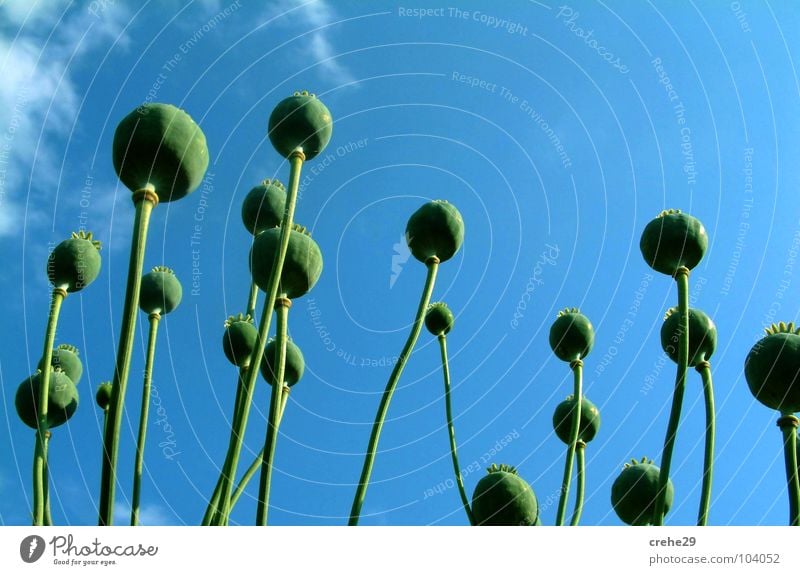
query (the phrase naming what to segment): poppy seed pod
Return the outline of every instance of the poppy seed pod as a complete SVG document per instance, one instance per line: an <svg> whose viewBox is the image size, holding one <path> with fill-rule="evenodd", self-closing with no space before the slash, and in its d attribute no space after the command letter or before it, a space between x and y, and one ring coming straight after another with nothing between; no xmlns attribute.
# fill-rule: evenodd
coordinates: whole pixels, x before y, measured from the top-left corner
<svg viewBox="0 0 800 575"><path fill-rule="evenodd" d="M594 404L586 398L582 396L581 403L581 407L579 431L578 439L588 443L595 437L599 429L601 422L600 412ZM566 444L571 444L571 435L572 415L574 411L576 403L574 396L570 395L566 400L562 402L557 406L553 416L553 424L554 430L559 439Z"/></svg>
<svg viewBox="0 0 800 575"><path fill-rule="evenodd" d="M306 160L310 160L322 152L329 142L332 134L332 117L327 107L313 95L303 90L279 102L271 113L268 124L268 133L270 141L278 153L287 158L296 150L301 150L304 154Z"/></svg>
<svg viewBox="0 0 800 575"><path fill-rule="evenodd" d="M689 356L688 365L693 368L703 361L707 361L713 354L716 348L717 340L717 331L714 323L709 316L699 309L689 308ZM667 311L660 333L662 348L673 362L678 363L678 344L680 336L678 308L674 307Z"/></svg>
<svg viewBox="0 0 800 575"><path fill-rule="evenodd" d="M499 465L493 464L488 470L488 475L484 476L477 484L472 497L472 512L476 525L499 526L532 526L537 524L539 511L537 499L530 485L518 475L515 468L507 465Z"/></svg>
<svg viewBox="0 0 800 575"><path fill-rule="evenodd" d="M319 279L323 265L321 250L304 227L294 224L291 231L280 282L279 293L291 299L298 298L312 289ZM261 290L268 291L270 278L275 255L279 246L281 228L271 228L256 235L251 251L250 265L253 279Z"/></svg>
<svg viewBox="0 0 800 575"><path fill-rule="evenodd" d="M95 397L96 402L99 407L103 410L107 410L109 406L111 401L112 389L112 382L103 382L98 386Z"/></svg>
<svg viewBox="0 0 800 575"><path fill-rule="evenodd" d="M82 375L83 367L79 355L79 351L76 347L66 344L60 344L52 351L51 367L61 369L70 379L73 383L77 385ZM40 371L44 369L43 358L36 367Z"/></svg>
<svg viewBox="0 0 800 575"><path fill-rule="evenodd" d="M557 357L563 361L569 362L586 357L592 350L594 342L594 334L593 327L589 319L576 308L568 308L559 312L556 320L551 327L549 335L549 341L551 348Z"/></svg>
<svg viewBox="0 0 800 575"><path fill-rule="evenodd" d="M292 340L287 340L286 357L284 371L284 384L290 387L296 384L302 377L305 366L304 357L299 347ZM274 385L275 379L275 359L277 344L275 340L271 339L266 345L261 365L261 373L264 378L270 385Z"/></svg>
<svg viewBox="0 0 800 575"><path fill-rule="evenodd" d="M167 314L177 308L182 298L182 286L172 270L163 266L157 266L142 277L141 282L139 306L141 310L147 314L157 313L162 315Z"/></svg>
<svg viewBox="0 0 800 575"><path fill-rule="evenodd" d="M264 230L280 225L284 213L287 194L283 185L280 181L267 179L251 189L242 203L242 220L245 227L251 234L255 235Z"/></svg>
<svg viewBox="0 0 800 575"><path fill-rule="evenodd" d="M425 320L426 327L432 335L437 336L442 334L446 335L450 332L454 324L454 315L447 305L443 302L436 302L429 305L426 311Z"/></svg>
<svg viewBox="0 0 800 575"><path fill-rule="evenodd" d="M160 103L147 103L140 106L122 119L116 129L113 144L113 164L120 180L132 191L148 188L153 188L161 203L180 199L194 191L202 181L209 163L209 155L205 136L200 128L186 112L172 105Z"/></svg>
<svg viewBox="0 0 800 575"><path fill-rule="evenodd" d="M258 331L254 324L250 315L239 314L236 316L232 316L227 319L225 323L225 331L223 337L223 350L227 359L235 366L240 367L246 365L249 361L256 342Z"/></svg>
<svg viewBox="0 0 800 575"><path fill-rule="evenodd" d="M660 469L650 460L643 458L641 462L634 460L630 463L626 463L623 470L612 485L611 499L612 505L619 518L626 524L637 526L652 524L659 488L659 479ZM674 489L671 479L667 483L664 507L664 514L668 512L671 507L674 496Z"/></svg>
<svg viewBox="0 0 800 575"><path fill-rule="evenodd" d="M79 400L77 388L64 372L56 368L51 371L49 381L47 424L48 428L53 428L61 425L70 419L77 409ZM15 405L19 418L29 427L37 429L37 417L39 402L39 394L42 371L38 372L21 383L17 390L15 398Z"/></svg>
<svg viewBox="0 0 800 575"><path fill-rule="evenodd" d="M767 335L756 343L749 353L745 361L745 375L749 389L756 399L767 407L777 410L784 414L800 412L800 329L796 329L793 323L785 324L781 322L766 329Z"/></svg>
<svg viewBox="0 0 800 575"><path fill-rule="evenodd" d="M101 258L99 253L101 246L99 241L93 240L92 232L72 232L71 238L60 242L50 254L47 265L47 272L49 280L55 288L62 288L71 293L79 291L93 282L99 274L101 266Z"/></svg>
<svg viewBox="0 0 800 575"><path fill-rule="evenodd" d="M449 260L457 253L463 243L464 235L464 224L462 216L455 206L443 200L435 200L425 204L412 214L408 221L405 233L405 237L408 247L415 258L424 263L431 257L435 256L442 262Z"/></svg>
<svg viewBox="0 0 800 575"><path fill-rule="evenodd" d="M695 217L682 213L678 210L667 210L662 212L645 227L640 240L640 250L647 264L656 271L672 276L683 266L691 270L702 260L708 245L708 237L705 229L701 222Z"/></svg>

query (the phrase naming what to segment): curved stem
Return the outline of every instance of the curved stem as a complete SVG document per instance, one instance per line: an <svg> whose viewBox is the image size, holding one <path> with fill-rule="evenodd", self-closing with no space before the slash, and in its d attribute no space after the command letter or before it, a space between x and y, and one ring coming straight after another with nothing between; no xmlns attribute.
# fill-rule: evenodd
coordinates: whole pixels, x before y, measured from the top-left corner
<svg viewBox="0 0 800 575"><path fill-rule="evenodd" d="M139 511L141 491L141 479L143 466L149 408L154 360L158 328L160 316L157 312L149 315L150 326L143 386L140 418L134 468L131 511L131 526L137 526L139 522Z"/></svg>
<svg viewBox="0 0 800 575"><path fill-rule="evenodd" d="M704 470L698 520L698 526L707 526L710 507L713 473L715 441L715 410L712 377L710 365L707 361L702 361L696 368L701 375L702 379L704 396L706 423L704 458Z"/></svg>
<svg viewBox="0 0 800 575"><path fill-rule="evenodd" d="M451 455L456 481L461 499L470 525L475 525L474 519L465 489L457 452L457 447L454 426L452 417L450 376L449 365L446 342L446 335L443 333L438 336L440 347L444 377L446 413L450 445Z"/></svg>
<svg viewBox="0 0 800 575"><path fill-rule="evenodd" d="M47 442L46 435L48 431L48 406L50 375L53 370L51 366L53 347L61 306L68 293L63 288L57 287L53 289L45 334L42 361L43 370L39 379L39 390L37 410L37 424L36 443L34 449L33 476L33 491L34 495L33 514L33 526L40 526L44 524L45 517L47 482L46 468L47 464Z"/></svg>
<svg viewBox="0 0 800 575"><path fill-rule="evenodd" d="M112 525L113 519L114 499L117 479L116 472L121 424L136 327L136 316L140 293L141 279L150 214L159 200L153 190L141 190L133 194L133 200L135 204L135 214L127 281L120 336L116 361L107 423L104 434L98 525Z"/></svg>
<svg viewBox="0 0 800 575"><path fill-rule="evenodd" d="M582 396L582 371L583 363L579 358L570 363L574 377L574 388L573 395L575 402L575 406L572 412L572 416L570 432L570 442L568 446L565 464L556 522L556 526L563 526L566 513L567 502L569 495L575 453L579 439Z"/></svg>
<svg viewBox="0 0 800 575"><path fill-rule="evenodd" d="M276 301L276 345L274 365L275 366L274 381L271 387L271 395L268 422L264 447L261 462L261 471L257 506L256 525L261 526L267 526L272 471L280 421L283 385L278 382L284 381L288 334L288 311L291 304L289 299L282 297Z"/></svg>
<svg viewBox="0 0 800 575"><path fill-rule="evenodd" d="M259 453L248 468L240 480L231 498L230 506L231 511L241 496L248 483L260 468L264 452L263 446ZM284 386L281 398L281 407L278 425L279 427L282 420L291 387Z"/></svg>
<svg viewBox="0 0 800 575"><path fill-rule="evenodd" d="M577 473L576 496L575 505L570 525L574 526L578 525L582 514L585 496L585 449L586 445L584 441L579 441L576 447L577 465Z"/></svg>
<svg viewBox="0 0 800 575"><path fill-rule="evenodd" d="M249 294L247 306L247 314L254 318L256 309L258 294L259 290L257 285L255 281L251 281L250 293Z"/></svg>
<svg viewBox="0 0 800 575"><path fill-rule="evenodd" d="M47 460L45 460L44 469L44 525L47 526L52 526L53 524L51 513L49 486L49 466ZM51 432L47 431L45 435L44 450L47 454L49 450L49 443L51 436Z"/></svg>
<svg viewBox="0 0 800 575"><path fill-rule="evenodd" d="M800 526L800 481L798 473L797 436L798 418L790 414L785 414L778 420L778 424L783 434L785 463L789 501L790 517L790 526Z"/></svg>
<svg viewBox="0 0 800 575"><path fill-rule="evenodd" d="M659 488L654 511L653 525L659 526L663 525L665 512L665 502L671 462L680 419L688 362L689 335L688 330L688 286L689 270L682 266L676 273L675 278L678 290L679 336L678 349L678 362L673 400L665 439L659 478Z"/></svg>
<svg viewBox="0 0 800 575"><path fill-rule="evenodd" d="M381 399L371 433L359 483L352 505L349 522L350 526L357 526L365 497L375 458L380 435L392 396L401 375L420 333L426 309L430 302L440 261L435 256L426 261L427 275L415 320L407 341L392 371Z"/></svg>

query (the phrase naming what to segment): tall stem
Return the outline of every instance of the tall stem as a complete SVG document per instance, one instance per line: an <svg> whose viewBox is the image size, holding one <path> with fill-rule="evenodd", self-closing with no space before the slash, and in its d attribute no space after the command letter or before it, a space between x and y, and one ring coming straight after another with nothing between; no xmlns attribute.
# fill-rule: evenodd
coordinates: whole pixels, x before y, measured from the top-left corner
<svg viewBox="0 0 800 575"><path fill-rule="evenodd" d="M39 390L37 410L37 428L33 467L33 491L34 495L33 516L33 526L43 526L45 517L45 497L47 489L46 483L47 451L46 435L48 431L48 407L50 376L51 372L52 353L61 306L67 294L66 290L62 287L57 287L53 289L44 341L44 346L41 364L43 368L39 381Z"/></svg>
<svg viewBox="0 0 800 575"><path fill-rule="evenodd" d="M280 421L282 389L285 376L285 365L288 337L288 311L292 303L287 297L281 297L275 302L276 316L276 346L274 364L275 368L273 384L271 386L271 395L268 422L264 447L261 463L261 471L257 506L256 525L267 526L272 471Z"/></svg>
<svg viewBox="0 0 800 575"><path fill-rule="evenodd" d="M251 281L251 285L248 299L247 308L247 314L254 318L256 308L259 289L255 281Z"/></svg>
<svg viewBox="0 0 800 575"><path fill-rule="evenodd" d="M365 459L356 493L352 505L349 522L350 526L357 526L365 497L376 455L377 447L390 402L397 384L420 333L425 313L430 301L439 265L439 259L433 255L426 263L427 269L427 276L414 323L406 343L392 371L381 399L371 433Z"/></svg>
<svg viewBox="0 0 800 575"><path fill-rule="evenodd" d="M131 521L131 526L139 525L139 513L141 490L141 484L149 409L155 351L160 314L152 312L149 316L150 326L144 376L140 417L134 469L132 498Z"/></svg>
<svg viewBox="0 0 800 575"><path fill-rule="evenodd" d="M707 526L710 509L713 473L715 442L715 414L714 395L710 362L702 361L696 366L696 370L701 374L703 386L705 408L706 424L704 458L704 470L700 504L698 516L698 526Z"/></svg>
<svg viewBox="0 0 800 575"><path fill-rule="evenodd" d="M569 363L573 371L574 379L574 388L573 395L575 402L575 406L572 412L572 416L570 432L570 443L568 445L558 509L556 521L556 526L562 526L565 520L566 510L570 487L575 453L579 439L582 396L582 371L583 363L581 359L576 359Z"/></svg>
<svg viewBox="0 0 800 575"><path fill-rule="evenodd" d="M659 477L659 487L654 512L653 525L659 526L663 525L665 512L665 503L671 463L674 447L680 420L688 362L689 337L688 328L689 307L688 302L688 286L689 270L685 267L680 267L675 275L678 291L679 334L678 351L678 361L674 394L663 451Z"/></svg>
<svg viewBox="0 0 800 575"><path fill-rule="evenodd" d="M240 480L231 498L230 506L232 510L248 483L260 468L264 452L263 446L258 455L257 455ZM282 420L291 387L284 385L281 397L281 405L278 424L279 427Z"/></svg>
<svg viewBox="0 0 800 575"><path fill-rule="evenodd" d="M50 495L49 488L49 465L47 460L45 460L44 469L44 492L45 490L44 498L44 526L52 526L53 524L51 513ZM49 453L49 444L51 436L51 432L47 431L45 435L44 449L45 453Z"/></svg>
<svg viewBox="0 0 800 575"><path fill-rule="evenodd" d="M578 525L582 514L585 496L585 453L586 443L580 439L576 446L577 468L576 500L571 522L572 527Z"/></svg>
<svg viewBox="0 0 800 575"><path fill-rule="evenodd" d="M791 414L783 414L777 423L783 434L785 463L789 501L790 517L790 526L800 526L800 479L798 475L797 432L798 423L800 422L797 417Z"/></svg>
<svg viewBox="0 0 800 575"><path fill-rule="evenodd" d="M130 257L120 336L112 386L112 392L107 423L104 434L98 525L112 525L113 519L114 500L117 479L116 472L121 425L129 371L136 327L136 316L140 293L140 285L150 216L159 199L153 189L143 189L134 193L135 214Z"/></svg>
<svg viewBox="0 0 800 575"><path fill-rule="evenodd" d="M461 499L470 525L475 525L474 519L465 489L458 457L452 413L451 400L451 386L449 365L446 341L446 335L443 333L438 336L440 347L443 370L445 391L445 399L446 413L451 455L456 481Z"/></svg>

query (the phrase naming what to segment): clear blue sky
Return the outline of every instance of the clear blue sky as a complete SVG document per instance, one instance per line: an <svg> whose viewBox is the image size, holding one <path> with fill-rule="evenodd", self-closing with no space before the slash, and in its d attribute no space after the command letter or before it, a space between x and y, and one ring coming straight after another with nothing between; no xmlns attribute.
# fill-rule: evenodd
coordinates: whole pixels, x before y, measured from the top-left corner
<svg viewBox="0 0 800 575"><path fill-rule="evenodd" d="M379 397L408 331L424 280L424 266L409 258L398 248L408 216L427 199L444 198L458 206L466 223L466 242L457 257L442 266L434 298L446 300L458 317L449 339L457 436L463 468L510 463L535 487L546 525L554 522L565 449L550 428L553 408L571 392L571 372L551 353L546 336L559 308L578 306L596 325L596 346L585 362L585 389L604 417L600 434L589 447L585 524L618 525L610 504L610 487L625 460L646 455L660 461L675 371L662 354L658 336L664 312L677 301L674 281L648 270L637 247L642 229L662 208L678 208L702 219L711 238L707 257L691 275L692 304L712 315L719 329L719 347L712 360L719 412L712 524L785 524L788 514L782 453L776 415L753 400L743 377L743 360L767 323L798 317L800 214L798 145L800 15L791 2L554 2L460 3L463 15L443 4L345 1L215 2L7 2L0 6L0 232L3 268L0 276L2 423L0 434L0 523L28 524L33 433L14 415L13 393L39 360L49 296L44 266L48 249L83 225L104 243L102 274L89 289L65 301L57 342L78 345L85 363L80 409L68 425L56 430L51 446L53 515L56 523L93 524L96 520L102 419L92 399L98 383L111 379L122 307L133 213L129 192L115 179L110 146L118 120L146 100L174 103L190 112L207 136L212 161L203 187L182 201L157 207L152 222L145 267L169 265L184 284L184 302L163 323L153 379L162 413L151 411L143 492L144 524L198 524L226 450L237 373L221 353L224 318L244 310L249 283L247 260L250 238L238 217L242 198L261 178L289 176L287 166L266 140L266 120L277 101L299 89L320 94L335 118L333 138L325 154L307 163L296 220L311 229L326 258L321 281L291 312L290 332L306 356L307 372L290 396L276 457L270 518L274 524L345 524ZM424 332L392 402L364 511L363 524L466 524L465 517L452 481L436 340ZM673 466L677 500L667 523L694 524L699 499L704 419L699 377L692 371ZM118 510L127 510L144 354L139 330L122 439ZM268 393L262 381L248 431L243 466L263 443ZM254 488L233 513L235 522L253 524ZM464 477L470 495L483 470Z"/></svg>

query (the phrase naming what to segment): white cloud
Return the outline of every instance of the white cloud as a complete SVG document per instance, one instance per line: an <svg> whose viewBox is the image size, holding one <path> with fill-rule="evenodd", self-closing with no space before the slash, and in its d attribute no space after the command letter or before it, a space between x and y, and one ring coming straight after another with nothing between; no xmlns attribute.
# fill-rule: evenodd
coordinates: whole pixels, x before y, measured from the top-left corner
<svg viewBox="0 0 800 575"><path fill-rule="evenodd" d="M145 504L140 506L139 515L139 524L143 526L153 526L176 525L176 517L165 508L156 504ZM131 507L127 502L121 501L117 501L114 510L114 525L130 525L131 513Z"/></svg>

